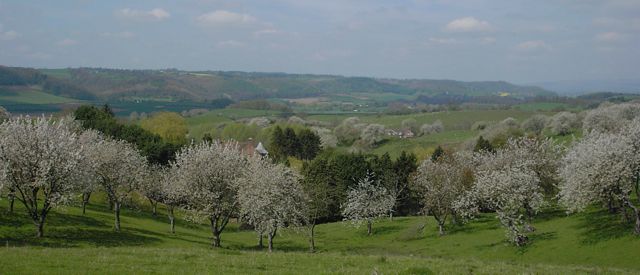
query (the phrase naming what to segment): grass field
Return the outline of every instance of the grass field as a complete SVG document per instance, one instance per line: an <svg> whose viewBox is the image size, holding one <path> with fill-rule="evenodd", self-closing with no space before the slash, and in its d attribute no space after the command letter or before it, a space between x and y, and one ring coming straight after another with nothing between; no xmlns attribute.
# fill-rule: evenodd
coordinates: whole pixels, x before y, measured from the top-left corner
<svg viewBox="0 0 640 275"><path fill-rule="evenodd" d="M85 216L77 207L67 207L51 214L45 228L46 238L40 239L34 238L35 228L19 205L13 214L7 213L7 199L0 200L0 265L7 274L31 273L46 274L91 273L274 273L297 274L335 273L364 274L378 273L393 274L470 274L526 273L541 274L631 274L640 272L640 238L632 235L631 228L621 223L620 218L601 211L595 211L567 217L562 210L548 209L534 221L537 231L530 236L532 243L525 248L516 248L505 242L504 231L493 216L487 215L465 226L450 226L448 235L438 237L435 221L419 217L398 217L393 220L383 219L374 225L374 236L367 236L365 228L355 228L343 222L319 225L316 230L318 253L310 254L304 232L285 230L274 240L276 252L270 254L256 249L257 239L253 231L239 230L237 224L231 224L222 235L222 249L209 249L209 226L178 221L176 235L170 234L165 215L151 216L147 207L123 211L123 232L112 232L112 214L102 202L105 197L96 195Z"/></svg>
<svg viewBox="0 0 640 275"><path fill-rule="evenodd" d="M422 113L403 115L387 115L383 114L377 115L356 115L352 114L330 115L310 115L306 119L332 122L336 124L348 117L357 116L364 122L371 123L378 123L391 128L396 128L400 127L403 120L411 118L415 119L419 124L432 123L437 120L441 120L444 124L445 130L468 130L476 121L492 121L497 122L509 117L522 121L531 116L541 112L517 110L472 110L470 111L454 111L427 113Z"/></svg>
<svg viewBox="0 0 640 275"><path fill-rule="evenodd" d="M36 88L34 88L27 90L17 90L2 88L0 88L0 105L21 104L35 104L39 105L46 104L59 104L76 102L80 102L79 100L63 97L45 93Z"/></svg>
<svg viewBox="0 0 640 275"><path fill-rule="evenodd" d="M459 144L474 137L477 133L476 131L464 130L450 130L450 131L412 138L401 139L399 138L391 138L385 141L379 146L370 151L375 154L381 154L388 153L393 158L398 157L402 151L413 152L418 156L418 159L424 159L432 154L433 150L439 145L444 146L451 146Z"/></svg>
<svg viewBox="0 0 640 275"><path fill-rule="evenodd" d="M201 138L205 133L210 132L221 124L232 122L237 119L256 117L272 117L280 113L275 111L261 110L240 109L230 108L226 108L224 109L214 110L205 114L187 118L187 123L189 130L189 135L192 137Z"/></svg>
<svg viewBox="0 0 640 275"><path fill-rule="evenodd" d="M526 111L547 111L568 110L576 108L574 107L573 107L568 104L556 102L537 102L533 103L529 103L521 104L513 106L514 110L515 109Z"/></svg>
<svg viewBox="0 0 640 275"><path fill-rule="evenodd" d="M498 122L510 116L521 122L535 114L541 113L549 115L553 112L546 112L515 110L474 110L472 111L457 111L430 113L421 113L405 115L361 114L356 113L340 114L318 114L305 116L305 120L313 120L331 123L334 127L346 118L356 116L366 123L379 123L388 128L400 128L403 120L408 119L415 119L419 125L426 123L432 123L439 119L444 123L445 132L405 139L401 139L393 137L388 137L377 147L369 152L376 154L390 153L391 157L396 157L403 151L414 152L421 160L431 153L437 145L454 146L464 142L476 136L479 132L470 130L471 126L478 121ZM231 122L238 119L261 116L275 118L280 113L272 111L249 110L241 109L231 109L227 108L213 111L202 115L187 118L190 136L200 138L205 132L210 132L221 124ZM341 147L337 150L348 151L349 147Z"/></svg>

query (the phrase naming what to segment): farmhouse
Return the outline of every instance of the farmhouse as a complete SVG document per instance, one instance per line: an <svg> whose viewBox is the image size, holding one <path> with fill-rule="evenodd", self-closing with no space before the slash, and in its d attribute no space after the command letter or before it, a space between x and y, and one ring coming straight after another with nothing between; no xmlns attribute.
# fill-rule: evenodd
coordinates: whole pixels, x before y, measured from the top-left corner
<svg viewBox="0 0 640 275"><path fill-rule="evenodd" d="M263 142L258 142L257 146L254 142L250 140L250 141L239 143L240 149L241 147L242 152L248 155L258 154L263 157L267 156L268 152L262 143Z"/></svg>
<svg viewBox="0 0 640 275"><path fill-rule="evenodd" d="M412 130L408 128L405 128L401 129L390 129L386 130L386 134L389 136L393 136L401 138L411 138L415 137L415 135Z"/></svg>

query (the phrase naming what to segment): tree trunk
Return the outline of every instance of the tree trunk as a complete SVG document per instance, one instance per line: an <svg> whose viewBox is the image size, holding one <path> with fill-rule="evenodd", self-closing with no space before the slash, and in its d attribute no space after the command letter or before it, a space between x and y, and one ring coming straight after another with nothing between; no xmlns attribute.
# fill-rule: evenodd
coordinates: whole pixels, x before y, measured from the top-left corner
<svg viewBox="0 0 640 275"><path fill-rule="evenodd" d="M618 207L616 207L615 202L615 200L611 194L609 197L607 206L609 213L614 214L618 212Z"/></svg>
<svg viewBox="0 0 640 275"><path fill-rule="evenodd" d="M14 209L15 195L12 193L11 192L8 196L9 202L9 208L8 212L10 213L13 213Z"/></svg>
<svg viewBox="0 0 640 275"><path fill-rule="evenodd" d="M259 232L258 236L259 234L259 238L258 247L261 251L263 248L263 236L262 232Z"/></svg>
<svg viewBox="0 0 640 275"><path fill-rule="evenodd" d="M37 238L42 238L44 235L44 218L41 218L40 220L36 222L37 232Z"/></svg>
<svg viewBox="0 0 640 275"><path fill-rule="evenodd" d="M115 230L116 232L120 232L120 203L118 202L113 202L113 207L115 219Z"/></svg>
<svg viewBox="0 0 640 275"><path fill-rule="evenodd" d="M372 235L372 223L369 219L367 222L367 233L368 235Z"/></svg>
<svg viewBox="0 0 640 275"><path fill-rule="evenodd" d="M89 203L90 198L91 194L91 192L85 192L84 194L83 192L82 205L82 214L85 215L86 211L86 207Z"/></svg>
<svg viewBox="0 0 640 275"><path fill-rule="evenodd" d="M440 237L441 236L445 235L444 226L444 224L442 222L438 221L439 233Z"/></svg>
<svg viewBox="0 0 640 275"><path fill-rule="evenodd" d="M83 200L82 203L82 214L84 215L86 214L86 210L87 202Z"/></svg>
<svg viewBox="0 0 640 275"><path fill-rule="evenodd" d="M170 229L172 234L175 234L175 224L174 207L172 206L167 206L168 218L169 216L170 224Z"/></svg>
<svg viewBox="0 0 640 275"><path fill-rule="evenodd" d="M627 200L624 202L633 210L635 218L635 227L634 232L636 235L640 235L640 209L638 209L634 204Z"/></svg>
<svg viewBox="0 0 640 275"><path fill-rule="evenodd" d="M269 232L268 235L268 251L271 253L273 250L273 240L275 236L277 229L272 232Z"/></svg>
<svg viewBox="0 0 640 275"><path fill-rule="evenodd" d="M438 225L439 231L439 236L441 236L445 235L444 225L446 221L446 214L442 216L436 214L436 212L432 211L431 212Z"/></svg>
<svg viewBox="0 0 640 275"><path fill-rule="evenodd" d="M157 201L155 201L149 198L150 203L152 207L152 214L154 217L157 216Z"/></svg>
<svg viewBox="0 0 640 275"><path fill-rule="evenodd" d="M636 209L635 214L636 218L635 225L635 233L636 235L640 235L640 211L639 213Z"/></svg>
<svg viewBox="0 0 640 275"><path fill-rule="evenodd" d="M637 172L636 173L636 177L635 188L636 198L640 199L640 171L639 171Z"/></svg>
<svg viewBox="0 0 640 275"><path fill-rule="evenodd" d="M310 231L310 252L313 253L315 252L315 245L314 234L315 224L314 222L311 226Z"/></svg>
<svg viewBox="0 0 640 275"><path fill-rule="evenodd" d="M210 219L211 223L211 229L213 236L212 245L214 248L221 247L221 242L220 235L221 233L219 229L218 231L217 224L215 217Z"/></svg>
<svg viewBox="0 0 640 275"><path fill-rule="evenodd" d="M459 222L455 213L453 211L451 214L451 223L454 225L459 225Z"/></svg>

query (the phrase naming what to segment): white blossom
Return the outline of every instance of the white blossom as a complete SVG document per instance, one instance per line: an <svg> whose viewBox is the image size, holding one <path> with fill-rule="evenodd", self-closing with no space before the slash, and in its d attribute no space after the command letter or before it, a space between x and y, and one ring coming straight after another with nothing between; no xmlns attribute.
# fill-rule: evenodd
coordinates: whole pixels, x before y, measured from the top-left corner
<svg viewBox="0 0 640 275"><path fill-rule="evenodd" d="M149 201L152 208L152 215L155 216L157 215L157 204L163 201L165 195L163 191L163 181L165 178L166 170L167 169L159 165L148 165L143 178L142 178L138 187L139 193L146 197Z"/></svg>
<svg viewBox="0 0 640 275"><path fill-rule="evenodd" d="M235 182L240 175L246 162L237 143L233 142L225 143L215 141L211 143L206 142L189 146L185 148L176 155L176 160L172 164L172 170L175 175L175 180L180 186L178 190L182 190L185 201L184 207L189 210L187 218L194 220L205 218L210 221L213 238L212 246L220 247L220 235L225 228L231 216L237 212L237 186Z"/></svg>
<svg viewBox="0 0 640 275"><path fill-rule="evenodd" d="M508 140L512 138L522 136L522 131L520 128L520 126L515 119L511 118L507 118L499 123L491 125L487 127L481 131L480 135L491 142L493 146L499 147L507 143Z"/></svg>
<svg viewBox="0 0 640 275"><path fill-rule="evenodd" d="M0 106L0 123L5 121L8 120L11 116L11 115L4 107Z"/></svg>
<svg viewBox="0 0 640 275"><path fill-rule="evenodd" d="M14 192L16 199L23 203L25 207L37 228L37 236L42 237L46 217L51 209L69 202L76 187L75 182L83 177L83 149L76 134L69 130L67 121L43 117L34 118L27 116L19 116L10 119L0 125L0 181L8 185Z"/></svg>
<svg viewBox="0 0 640 275"><path fill-rule="evenodd" d="M307 122L303 119L297 116L290 116L287 122L289 124L296 124L305 125L306 123Z"/></svg>
<svg viewBox="0 0 640 275"><path fill-rule="evenodd" d="M547 124L549 119L547 116L543 115L534 115L522 123L521 127L524 131L531 132L536 134L540 134L545 128Z"/></svg>
<svg viewBox="0 0 640 275"><path fill-rule="evenodd" d="M77 182L77 190L81 195L81 201L83 212L85 215L87 205L89 202L91 195L99 186L98 178L95 174L95 170L94 159L90 156L93 154L92 149L95 145L100 143L104 139L102 134L95 130L90 129L82 132L79 136L79 141L85 150L83 161L83 169L79 170L81 176Z"/></svg>
<svg viewBox="0 0 640 275"><path fill-rule="evenodd" d="M385 134L385 128L383 125L379 124L368 124L362 131L360 137L360 141L363 146L367 147L371 147L382 140Z"/></svg>
<svg viewBox="0 0 640 275"><path fill-rule="evenodd" d="M544 182L550 185L549 189L553 190L557 181L555 175L558 168L559 148L549 139L542 140L526 138L510 139L505 146L494 153L484 152L476 155L477 174L473 188L464 195L456 204L456 210L467 217L473 217L481 207L487 208L495 211L502 224L507 230L507 236L510 241L518 246L526 244L527 240L525 232L534 230L530 223L532 218L544 204Z"/></svg>
<svg viewBox="0 0 640 275"><path fill-rule="evenodd" d="M426 135L434 134L435 133L439 133L443 131L444 131L444 127L441 121L440 120L436 120L433 124L423 124L420 128L420 130L421 134Z"/></svg>
<svg viewBox="0 0 640 275"><path fill-rule="evenodd" d="M607 133L592 131L570 149L563 161L564 165L561 170L560 174L563 180L560 186L560 201L567 207L570 212L581 211L593 203L603 203L607 204L620 203L620 207L627 207L632 210L635 216L635 233L640 235L640 215L639 206L632 201L632 194L639 195L638 182L640 167L639 147L640 141L640 120L635 120L619 133Z"/></svg>
<svg viewBox="0 0 640 275"><path fill-rule="evenodd" d="M340 142L346 143L350 143L359 138L362 127L360 121L359 117L349 117L342 121L342 123L335 128L334 132Z"/></svg>
<svg viewBox="0 0 640 275"><path fill-rule="evenodd" d="M418 122L413 118L410 118L402 120L401 124L402 128L409 129L414 132L416 132L419 130L418 127Z"/></svg>
<svg viewBox="0 0 640 275"><path fill-rule="evenodd" d="M307 215L306 199L302 187L299 182L299 175L289 168L281 164L273 164L269 159L258 156L254 156L248 159L248 164L242 175L238 180L238 200L240 207L240 218L254 227L262 241L262 235L268 236L268 245L269 251L273 250L273 239L276 235L278 229L294 225L302 225Z"/></svg>
<svg viewBox="0 0 640 275"><path fill-rule="evenodd" d="M348 192L346 202L342 207L342 214L345 220L350 220L356 227L362 223L367 223L367 229L369 236L372 232L371 226L374 220L387 214L395 203L395 199L381 184L374 182L373 175L367 174L364 178L359 181L357 186Z"/></svg>
<svg viewBox="0 0 640 275"><path fill-rule="evenodd" d="M579 127L579 122L576 114L568 112L560 112L551 117L548 123L549 123L547 127L550 128L551 132L556 135L566 135L570 133L573 128Z"/></svg>
<svg viewBox="0 0 640 275"><path fill-rule="evenodd" d="M100 141L92 146L87 154L91 160L95 174L99 184L106 193L111 206L114 212L114 216L115 220L114 225L116 231L120 231L120 213L122 205L128 200L133 192L136 191L146 175L147 164L146 160L133 145L121 140L114 140L106 139Z"/></svg>
<svg viewBox="0 0 640 275"><path fill-rule="evenodd" d="M413 188L416 192L420 201L424 208L424 213L432 215L438 223L440 234L444 235L444 225L449 215L456 215L454 205L464 194L464 192L471 188L473 181L473 167L470 154L460 152L452 155L445 155L436 161L428 159L423 162L418 169L413 181Z"/></svg>
<svg viewBox="0 0 640 275"><path fill-rule="evenodd" d="M337 138L332 132L330 129L318 127L312 127L312 130L319 136L321 141L321 145L323 149L334 148L336 147L338 143L338 139Z"/></svg>
<svg viewBox="0 0 640 275"><path fill-rule="evenodd" d="M268 118L264 117L257 117L251 119L248 124L251 125L255 125L259 127L264 128L269 126L271 122Z"/></svg>
<svg viewBox="0 0 640 275"><path fill-rule="evenodd" d="M616 104L612 105L604 104L593 110L588 111L584 119L583 127L586 132L589 132L594 130L599 131L618 132L631 121L640 115L640 104L636 103L623 103L621 104Z"/></svg>

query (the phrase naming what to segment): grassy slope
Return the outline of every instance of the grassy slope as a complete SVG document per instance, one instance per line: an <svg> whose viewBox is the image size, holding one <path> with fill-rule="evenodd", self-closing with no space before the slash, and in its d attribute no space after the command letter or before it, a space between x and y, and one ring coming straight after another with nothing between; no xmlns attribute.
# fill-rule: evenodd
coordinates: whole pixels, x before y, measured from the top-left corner
<svg viewBox="0 0 640 275"><path fill-rule="evenodd" d="M407 139L389 138L371 152L378 154L388 153L393 157L397 157L402 150L416 153L421 159L430 154L437 145L454 145L459 144L477 135L477 131L469 130L472 124L478 121L489 121L496 122L511 116L521 122L527 118L540 112L516 110L475 110L473 111L459 111L402 115L343 114L321 115L310 115L305 119L332 122L335 126L347 117L358 116L363 122L384 124L387 128L400 128L403 120L411 118L415 119L419 125L426 123L432 123L437 120L441 120L446 130L441 133ZM221 123L228 123L235 119L259 116L273 117L278 114L276 112L236 109L221 109L187 119L191 136L200 138L204 133L216 128ZM342 147L338 150L348 151L349 148ZM546 112L543 114L552 114Z"/></svg>
<svg viewBox="0 0 640 275"><path fill-rule="evenodd" d="M5 198L0 204L0 241L4 247L0 247L0 264L7 273L63 273L96 272L115 273L128 272L199 273L203 272L222 273L370 273L374 271L429 274L429 270L438 273L520 273L527 272L559 274L598 272L640 272L639 255L640 239L631 235L631 229L620 224L619 218L600 212L565 217L561 211L548 211L534 222L538 230L531 235L532 244L525 248L515 248L504 242L504 232L492 216L486 216L463 227L451 228L448 235L438 238L434 220L416 217L408 218L385 219L374 225L374 236L366 236L364 228L356 229L344 223L319 225L316 235L319 254L306 253L307 243L303 233L284 231L275 240L276 252L270 255L255 249L256 239L253 231L240 231L235 223L230 225L222 235L224 249L209 250L209 233L207 225L195 225L179 220L176 235L169 234L165 216L154 217L148 214L148 209L123 211L123 233L112 232L112 216L105 205L94 203L84 217L78 208L70 207L52 213L45 230L47 237L41 240L33 238L34 227L20 206L14 215L6 213L7 202ZM424 230L418 229L426 222Z"/></svg>
<svg viewBox="0 0 640 275"><path fill-rule="evenodd" d="M242 109L226 108L211 111L205 114L188 118L187 121L190 136L200 138L206 133L216 128L219 124L232 122L236 119L265 116L263 117L270 117L279 113L276 111Z"/></svg>
<svg viewBox="0 0 640 275"><path fill-rule="evenodd" d="M58 104L75 102L79 102L79 100L63 97L58 96L43 92L36 88L29 88L25 90L8 90L6 91L0 90L0 101L4 104Z"/></svg>
<svg viewBox="0 0 640 275"><path fill-rule="evenodd" d="M400 128L403 120L411 118L415 119L419 124L432 123L437 120L441 120L445 126L445 130L468 130L476 121L500 121L508 117L512 117L521 121L535 114L537 112L517 110L473 110L469 111L456 111L412 114L404 115L356 115L352 114L338 115L310 115L307 119L312 120L316 120L332 122L336 124L348 117L357 116L364 122L371 123L379 123L391 128Z"/></svg>

